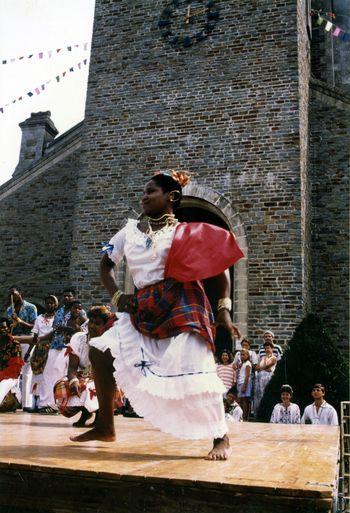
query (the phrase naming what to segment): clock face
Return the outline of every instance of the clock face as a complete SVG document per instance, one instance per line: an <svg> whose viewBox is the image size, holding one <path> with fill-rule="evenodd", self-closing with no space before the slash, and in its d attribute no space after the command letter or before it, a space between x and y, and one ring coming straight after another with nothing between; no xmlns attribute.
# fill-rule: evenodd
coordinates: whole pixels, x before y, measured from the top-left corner
<svg viewBox="0 0 350 513"><path fill-rule="evenodd" d="M172 45L176 49L188 48L211 35L219 18L219 12L217 6L217 0L170 0L163 10L158 24L162 37Z"/></svg>

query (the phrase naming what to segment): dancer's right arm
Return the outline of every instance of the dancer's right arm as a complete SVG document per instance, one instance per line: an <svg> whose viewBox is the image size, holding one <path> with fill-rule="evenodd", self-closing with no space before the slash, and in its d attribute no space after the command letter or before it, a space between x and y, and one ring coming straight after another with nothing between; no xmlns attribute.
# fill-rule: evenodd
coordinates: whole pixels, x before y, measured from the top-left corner
<svg viewBox="0 0 350 513"><path fill-rule="evenodd" d="M101 280L105 288L109 294L111 299L115 293L118 289L116 283L113 269L115 266L114 262L109 258L107 254L104 254L101 260L100 265L100 274Z"/></svg>
<svg viewBox="0 0 350 513"><path fill-rule="evenodd" d="M115 279L113 268L115 267L115 263L109 258L107 254L104 254L101 260L100 265L100 274L101 280L105 288L109 294L111 298L118 290ZM118 311L125 312L129 312L133 311L133 302L134 296L127 294L123 294L120 298L118 302Z"/></svg>

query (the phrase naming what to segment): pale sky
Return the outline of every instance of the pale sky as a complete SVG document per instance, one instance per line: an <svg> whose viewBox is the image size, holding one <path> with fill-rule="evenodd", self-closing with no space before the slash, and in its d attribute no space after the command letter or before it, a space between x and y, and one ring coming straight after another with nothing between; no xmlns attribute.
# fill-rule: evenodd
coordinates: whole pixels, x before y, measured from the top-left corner
<svg viewBox="0 0 350 513"><path fill-rule="evenodd" d="M51 117L58 130L60 135L82 120L84 115L95 0L0 0L0 108L4 106L4 113L0 113L0 184L9 180L18 162L21 137L21 131L18 124L28 118L32 112L51 111ZM79 71L77 64L88 58L87 66L82 65ZM16 58L16 62L3 64L2 60ZM41 91L41 85L51 80L45 87L45 91ZM26 57L34 53L32 58L17 59L22 55ZM43 59L38 58L38 52L44 52ZM30 99L27 94L30 90L35 94ZM88 43L87 51L83 50L83 43ZM59 84L55 79L56 75L61 75ZM40 95L35 93L35 88L40 88ZM71 44L73 48L70 53L67 49ZM66 77L62 77L63 71L67 71ZM52 49L51 59L47 54ZM70 67L74 67L74 72L69 72ZM23 96L23 101L18 101L19 96ZM74 44L79 44L79 48L74 48ZM61 47L60 53L55 51ZM16 104L11 102L17 98Z"/></svg>

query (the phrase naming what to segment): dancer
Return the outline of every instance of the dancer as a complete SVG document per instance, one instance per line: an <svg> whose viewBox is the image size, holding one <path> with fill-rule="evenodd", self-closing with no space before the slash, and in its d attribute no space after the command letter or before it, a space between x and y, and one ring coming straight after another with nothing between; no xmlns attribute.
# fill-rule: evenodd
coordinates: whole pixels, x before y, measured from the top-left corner
<svg viewBox="0 0 350 513"><path fill-rule="evenodd" d="M92 374L91 364L89 360L89 347L88 343L90 338L98 336L108 329L111 328L116 320L116 316L109 311L106 306L93 306L88 313L88 332L79 332L74 334L66 348L66 352L69 356L68 372L66 377L57 382L54 388L54 394L55 400L61 414L69 418L81 412L79 420L72 424L76 427L84 427L86 423L98 409L98 402Z"/></svg>
<svg viewBox="0 0 350 513"><path fill-rule="evenodd" d="M215 226L202 223L178 223L173 212L179 205L182 197L182 187L188 180L186 173L158 173L146 184L141 201L145 217L139 221L129 220L126 226L112 238L101 261L101 278L120 314L117 323L103 335L90 341L90 357L93 367L100 409L97 424L92 430L71 439L80 442L92 440L113 441L115 437L113 418L114 370L118 384L125 392L136 412L162 430L182 439L214 438L213 449L208 453L207 459L226 459L230 452L222 398L225 388L216 373L213 351L213 317L209 303L200 280L213 276L220 295L216 322L230 331L232 336L240 337L238 329L232 324L229 311L231 307L229 277L224 271L243 256L231 233ZM138 292L134 295L128 295L117 289L113 268L125 256Z"/></svg>
<svg viewBox="0 0 350 513"><path fill-rule="evenodd" d="M18 386L18 381L21 370L24 364L22 357L20 344L14 339L10 332L11 322L6 318L0 318L0 411L8 411L3 403L8 394L16 395L18 401L19 403L21 399ZM11 411L15 411L17 406L14 400L8 402L11 407Z"/></svg>

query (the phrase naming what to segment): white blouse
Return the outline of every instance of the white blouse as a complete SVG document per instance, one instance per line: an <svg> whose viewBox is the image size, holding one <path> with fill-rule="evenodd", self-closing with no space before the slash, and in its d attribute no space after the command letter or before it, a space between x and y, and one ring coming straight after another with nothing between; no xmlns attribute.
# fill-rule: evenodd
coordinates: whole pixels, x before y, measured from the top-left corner
<svg viewBox="0 0 350 513"><path fill-rule="evenodd" d="M274 408L271 416L270 423L291 424L300 424L301 421L300 416L300 410L298 405L292 402L286 409L282 403L277 403Z"/></svg>
<svg viewBox="0 0 350 513"><path fill-rule="evenodd" d="M109 243L112 247L108 253L109 258L117 265L125 255L135 286L139 289L149 285L154 284L163 280L165 265L175 232L176 226L166 227L153 233L152 241L148 235L140 231L137 227L138 221L133 219L129 219L125 227L112 237Z"/></svg>
<svg viewBox="0 0 350 513"><path fill-rule="evenodd" d="M51 332L53 328L53 326L54 316L47 318L44 314L40 314L36 319L33 327L31 332L38 335L39 336L43 336Z"/></svg>
<svg viewBox="0 0 350 513"><path fill-rule="evenodd" d="M82 369L88 368L90 364L89 355L89 347L87 339L88 335L86 332L79 332L74 334L71 338L70 343L67 345L72 349L72 354L76 355L79 359L79 368Z"/></svg>

